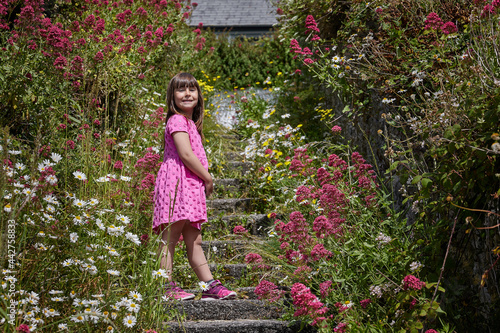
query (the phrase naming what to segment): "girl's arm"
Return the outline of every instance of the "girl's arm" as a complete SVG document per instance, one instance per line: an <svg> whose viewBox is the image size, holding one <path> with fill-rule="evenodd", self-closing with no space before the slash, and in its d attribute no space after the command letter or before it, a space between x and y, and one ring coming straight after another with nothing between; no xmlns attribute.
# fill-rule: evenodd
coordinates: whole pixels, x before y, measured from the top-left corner
<svg viewBox="0 0 500 333"><path fill-rule="evenodd" d="M179 156L181 160L185 165L189 169L204 181L205 185L206 195L210 196L213 191L213 181L211 176L207 170L203 166L198 158L194 153L191 146L188 133L179 131L172 133L172 137L177 150Z"/></svg>

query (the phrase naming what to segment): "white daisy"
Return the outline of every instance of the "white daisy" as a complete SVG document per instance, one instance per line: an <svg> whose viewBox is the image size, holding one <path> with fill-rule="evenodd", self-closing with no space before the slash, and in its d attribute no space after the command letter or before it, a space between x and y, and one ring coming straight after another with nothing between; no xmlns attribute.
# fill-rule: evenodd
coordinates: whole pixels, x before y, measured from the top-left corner
<svg viewBox="0 0 500 333"><path fill-rule="evenodd" d="M78 239L79 236L78 235L76 232L74 232L70 234L70 240L72 243L76 243Z"/></svg>
<svg viewBox="0 0 500 333"><path fill-rule="evenodd" d="M60 154L56 153L52 153L51 155L51 159L56 163L57 163L62 160L62 156Z"/></svg>
<svg viewBox="0 0 500 333"><path fill-rule="evenodd" d="M120 274L120 272L116 270L115 270L110 269L106 271L111 275L115 276L119 276Z"/></svg>
<svg viewBox="0 0 500 333"><path fill-rule="evenodd" d="M200 281L199 284L200 289L202 289L202 291L206 291L209 290L209 286L206 282L202 281Z"/></svg>
<svg viewBox="0 0 500 333"><path fill-rule="evenodd" d="M127 176L120 176L120 179L123 181L129 182L132 178Z"/></svg>
<svg viewBox="0 0 500 333"><path fill-rule="evenodd" d="M142 295L136 291L130 291L129 293L129 297L130 297L137 301L137 302L141 302L142 300Z"/></svg>
<svg viewBox="0 0 500 333"><path fill-rule="evenodd" d="M73 174L75 177L76 178L83 181L86 180L87 180L87 178L85 174L79 171L75 171L74 173L73 171Z"/></svg>
<svg viewBox="0 0 500 333"><path fill-rule="evenodd" d="M16 163L14 167L16 169L20 171L24 170L25 169L25 165L21 163Z"/></svg>
<svg viewBox="0 0 500 333"><path fill-rule="evenodd" d="M94 198L92 198L88 203L93 206L98 204L99 202L99 200Z"/></svg>
<svg viewBox="0 0 500 333"><path fill-rule="evenodd" d="M125 224L131 223L130 222L130 221L129 217L123 215L119 215L115 218L118 220Z"/></svg>
<svg viewBox="0 0 500 333"><path fill-rule="evenodd" d="M127 315L123 320L123 324L128 327L130 328L134 326L135 326L136 322L136 317L135 317L131 315Z"/></svg>
<svg viewBox="0 0 500 333"><path fill-rule="evenodd" d="M137 245L141 245L141 244L140 240L138 236L132 233L128 232L127 232L125 236L128 239Z"/></svg>
<svg viewBox="0 0 500 333"><path fill-rule="evenodd" d="M168 278L168 276L166 272L166 270L162 269L157 270L159 271L154 271L152 272L153 278L157 279L157 278L161 277L166 278Z"/></svg>
<svg viewBox="0 0 500 333"><path fill-rule="evenodd" d="M127 309L130 311L132 311L136 313L140 310L140 305L134 302L135 301L130 301L127 306Z"/></svg>
<svg viewBox="0 0 500 333"><path fill-rule="evenodd" d="M62 324L58 324L59 331L60 330L68 330L68 325L65 323L60 323Z"/></svg>
<svg viewBox="0 0 500 333"><path fill-rule="evenodd" d="M75 199L73 202L73 205L78 206L76 207L82 208L87 205L87 202L84 201L79 199Z"/></svg>
<svg viewBox="0 0 500 333"><path fill-rule="evenodd" d="M11 212L12 208L10 204L11 203L7 203L4 207L4 211L8 213Z"/></svg>

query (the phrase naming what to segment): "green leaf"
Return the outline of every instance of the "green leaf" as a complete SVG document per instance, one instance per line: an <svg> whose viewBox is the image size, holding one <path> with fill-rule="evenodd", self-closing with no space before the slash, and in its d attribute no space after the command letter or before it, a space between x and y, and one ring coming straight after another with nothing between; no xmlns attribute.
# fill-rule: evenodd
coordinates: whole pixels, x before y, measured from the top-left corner
<svg viewBox="0 0 500 333"><path fill-rule="evenodd" d="M421 182L423 187L426 188L427 188L432 184L432 180L427 178L423 178Z"/></svg>
<svg viewBox="0 0 500 333"><path fill-rule="evenodd" d="M411 183L413 184L417 184L422 178L422 176L420 175L418 175L414 177Z"/></svg>
<svg viewBox="0 0 500 333"><path fill-rule="evenodd" d="M423 327L423 326L422 322L418 321L415 323L415 327L418 329L422 329Z"/></svg>

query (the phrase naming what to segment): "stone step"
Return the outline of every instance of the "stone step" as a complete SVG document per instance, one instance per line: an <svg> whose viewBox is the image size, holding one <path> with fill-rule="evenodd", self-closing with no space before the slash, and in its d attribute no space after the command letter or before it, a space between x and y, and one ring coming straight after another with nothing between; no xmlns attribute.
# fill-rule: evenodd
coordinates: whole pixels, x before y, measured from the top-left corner
<svg viewBox="0 0 500 333"><path fill-rule="evenodd" d="M257 299L257 295L255 293L255 287L242 287L238 288L232 288L236 293L237 291L237 298L240 299ZM201 290L199 289L184 289L186 292L195 294L196 295L200 294L201 296Z"/></svg>
<svg viewBox="0 0 500 333"><path fill-rule="evenodd" d="M214 181L214 185L215 191L217 194L227 195L227 193L232 194L236 193L240 190L243 184L243 182L236 178L229 178L225 179L217 179Z"/></svg>
<svg viewBox="0 0 500 333"><path fill-rule="evenodd" d="M247 319L261 320L264 319L275 319L280 318L283 312L279 307L273 306L263 301L258 300L242 299L237 299L233 300L214 300L206 301L200 300L184 301L180 301L166 304L166 310L175 309L179 311L180 315L184 317L186 321L201 320L224 320Z"/></svg>
<svg viewBox="0 0 500 333"><path fill-rule="evenodd" d="M289 324L289 322L272 319L262 320L254 320L248 319L246 320L215 320L177 323L179 322L172 322L166 323L167 328L167 332L211 333L295 333L297 332L306 333L313 332L305 328L300 331L300 323Z"/></svg>
<svg viewBox="0 0 500 333"><path fill-rule="evenodd" d="M242 161L244 160L244 156L241 152L230 151L225 153L227 161Z"/></svg>
<svg viewBox="0 0 500 333"><path fill-rule="evenodd" d="M252 198L241 198L239 199L217 199L207 200L206 203L207 209L211 210L213 214L227 213L232 214L239 212L249 211L252 209L252 205L256 200Z"/></svg>
<svg viewBox="0 0 500 333"><path fill-rule="evenodd" d="M251 215L233 214L235 215L214 216L210 217L209 220L203 227L209 230L215 230L220 231L221 234L232 234L235 226L240 225L244 227L248 230L250 234L254 235L267 236L267 227L271 226L271 221L266 214L249 214Z"/></svg>
<svg viewBox="0 0 500 333"><path fill-rule="evenodd" d="M250 161L243 162L235 161L228 161L225 167L225 169L227 169L231 171L238 171L244 174L248 172L254 165L254 163Z"/></svg>

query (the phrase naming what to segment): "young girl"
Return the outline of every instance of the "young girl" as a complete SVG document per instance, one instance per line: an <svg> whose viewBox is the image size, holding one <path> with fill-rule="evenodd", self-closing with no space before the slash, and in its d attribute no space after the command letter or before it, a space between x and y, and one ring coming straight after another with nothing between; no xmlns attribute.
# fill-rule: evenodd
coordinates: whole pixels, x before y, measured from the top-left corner
<svg viewBox="0 0 500 333"><path fill-rule="evenodd" d="M166 270L169 282L166 286L166 297L181 300L193 299L196 295L183 291L171 278L174 253L176 245L182 235L186 246L189 263L200 281L200 286L202 290L202 300L225 299L236 297L236 293L225 288L219 281L213 279L202 248L201 224L207 221L206 199L213 191L213 180L208 171L208 161L202 143L202 130L204 110L204 102L199 84L191 74L181 73L173 77L169 83L167 90L167 114L166 119L164 159L157 176L155 187L155 202L153 226L154 233L161 234L161 240L158 252L160 259L160 267Z"/></svg>

